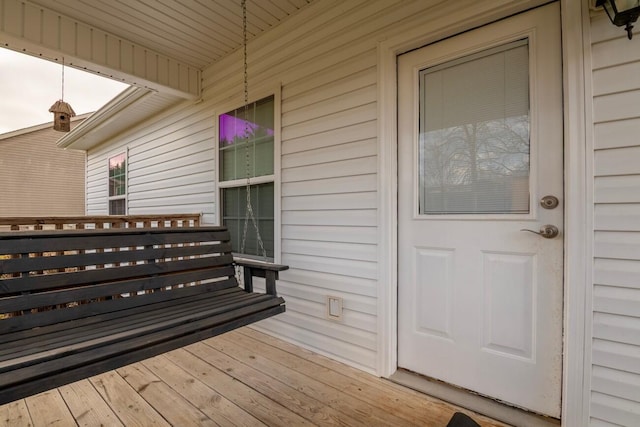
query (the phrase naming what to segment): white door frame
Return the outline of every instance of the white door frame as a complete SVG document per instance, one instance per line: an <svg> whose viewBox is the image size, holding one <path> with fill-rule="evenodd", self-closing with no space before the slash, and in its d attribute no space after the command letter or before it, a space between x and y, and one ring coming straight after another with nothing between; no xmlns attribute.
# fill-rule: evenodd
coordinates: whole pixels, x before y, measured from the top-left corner
<svg viewBox="0 0 640 427"><path fill-rule="evenodd" d="M588 74L585 67L590 58L585 45L585 34L589 27L589 12L587 1L560 0L562 19L562 46L564 106L565 251L562 415L562 426L587 426L589 416L590 321L587 315L590 311L590 294L592 249L593 243L592 184L589 178L593 174L588 153L592 151L592 138L588 127L591 108ZM379 223L379 263L380 271L378 303L379 315L378 326L377 371L380 376L389 377L397 368L397 251L398 247L397 216L397 56L403 53L517 13L550 2L546 0L507 1L487 0L468 2L443 2L438 5L438 18L431 21L427 15L394 37L380 42L378 46L378 159Z"/></svg>

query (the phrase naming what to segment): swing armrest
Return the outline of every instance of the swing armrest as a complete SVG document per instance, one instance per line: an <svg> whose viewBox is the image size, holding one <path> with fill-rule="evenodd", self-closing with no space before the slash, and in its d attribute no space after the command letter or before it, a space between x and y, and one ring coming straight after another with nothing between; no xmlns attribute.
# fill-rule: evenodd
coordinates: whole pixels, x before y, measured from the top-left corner
<svg viewBox="0 0 640 427"><path fill-rule="evenodd" d="M276 286L276 281L279 277L279 272L289 269L289 266L285 265L263 262L239 258L234 258L234 263L238 266L243 268L244 278L244 287L246 292L253 292L253 277L265 278L266 282L266 293L277 297Z"/></svg>

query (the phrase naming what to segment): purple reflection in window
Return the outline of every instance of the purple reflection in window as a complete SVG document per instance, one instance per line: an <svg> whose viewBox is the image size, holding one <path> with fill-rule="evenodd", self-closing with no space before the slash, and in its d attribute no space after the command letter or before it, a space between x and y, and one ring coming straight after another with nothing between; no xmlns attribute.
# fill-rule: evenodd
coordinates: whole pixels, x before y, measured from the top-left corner
<svg viewBox="0 0 640 427"><path fill-rule="evenodd" d="M124 165L125 159L125 155L124 153L113 157L109 159L109 168L110 170L122 167Z"/></svg>
<svg viewBox="0 0 640 427"><path fill-rule="evenodd" d="M245 132L247 131L249 135L256 137L262 135L273 136L274 134L273 129L269 129L256 123L250 121L246 121L241 118L228 114L223 114L219 116L219 136L221 145L231 145L241 141L246 138Z"/></svg>

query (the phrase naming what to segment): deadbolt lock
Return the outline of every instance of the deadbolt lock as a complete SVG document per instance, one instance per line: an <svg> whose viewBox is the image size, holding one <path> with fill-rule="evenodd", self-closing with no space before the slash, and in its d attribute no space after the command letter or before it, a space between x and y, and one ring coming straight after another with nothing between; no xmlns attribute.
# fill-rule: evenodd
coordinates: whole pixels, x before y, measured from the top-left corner
<svg viewBox="0 0 640 427"><path fill-rule="evenodd" d="M544 196L540 201L540 205L544 208L547 209L552 209L556 208L559 204L559 201L557 197L550 195L546 195L548 196Z"/></svg>

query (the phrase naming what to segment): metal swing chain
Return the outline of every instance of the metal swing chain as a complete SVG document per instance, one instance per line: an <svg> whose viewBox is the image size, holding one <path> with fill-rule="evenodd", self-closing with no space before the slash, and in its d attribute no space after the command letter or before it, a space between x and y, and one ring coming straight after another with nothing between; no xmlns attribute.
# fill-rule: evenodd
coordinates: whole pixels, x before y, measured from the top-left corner
<svg viewBox="0 0 640 427"><path fill-rule="evenodd" d="M260 251L265 261L267 260L267 256L253 209L251 202L251 187L250 183L251 173L250 129L248 113L249 107L248 78L247 43L247 9L246 0L242 0L243 26L243 76L244 96L245 150L246 189L246 212L244 222L242 242L241 246L240 253L245 253L245 249L249 220L250 218L255 230Z"/></svg>

